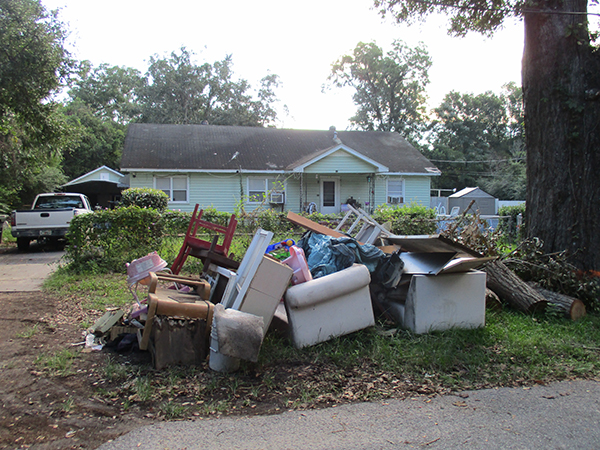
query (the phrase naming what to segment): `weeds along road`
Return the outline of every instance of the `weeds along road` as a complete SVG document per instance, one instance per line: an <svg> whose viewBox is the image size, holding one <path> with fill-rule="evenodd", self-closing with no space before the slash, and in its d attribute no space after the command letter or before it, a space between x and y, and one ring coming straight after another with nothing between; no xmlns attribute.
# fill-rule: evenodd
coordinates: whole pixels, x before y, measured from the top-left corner
<svg viewBox="0 0 600 450"><path fill-rule="evenodd" d="M316 449L328 450L422 448L441 449L600 449L600 382L584 380L560 382L526 388L504 388L465 392L433 398L420 397L412 399L344 405L333 408L305 411L289 411L280 415L209 419L192 421L163 422L141 428L100 446L98 450L128 450L133 448L207 450L228 448L241 449Z"/></svg>

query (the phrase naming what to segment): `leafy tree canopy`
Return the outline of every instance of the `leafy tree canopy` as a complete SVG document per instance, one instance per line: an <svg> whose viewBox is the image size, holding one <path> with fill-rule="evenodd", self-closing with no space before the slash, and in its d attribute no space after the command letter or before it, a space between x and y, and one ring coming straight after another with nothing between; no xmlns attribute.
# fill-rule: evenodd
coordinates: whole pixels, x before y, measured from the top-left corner
<svg viewBox="0 0 600 450"><path fill-rule="evenodd" d="M526 2L519 0L495 0L491 2L484 0L444 0L444 2L415 0L374 0L374 7L379 8L382 15L390 14L398 21L409 23L424 19L428 14L439 13L448 16L450 21L449 32L458 36L463 36L469 31L475 31L490 36L494 31L498 30L506 19L520 16Z"/></svg>
<svg viewBox="0 0 600 450"><path fill-rule="evenodd" d="M512 83L505 86L505 90L499 95L489 92L477 95L452 92L446 95L441 105L434 110L435 118L430 127L430 144L425 153L442 171L442 176L435 179L436 187L461 189L465 187L479 186L491 194L503 199L524 199L525 191L525 156L523 139L521 98L520 89Z"/></svg>
<svg viewBox="0 0 600 450"><path fill-rule="evenodd" d="M398 132L408 139L417 138L415 134L424 119L426 97L425 90L429 82L428 71L432 64L431 59L423 45L411 48L401 41L397 40L392 44L392 49L386 53L374 43L359 43L351 54L343 56L331 66L331 74L328 79L335 87L350 86L356 90L353 99L358 108L357 113L349 120L358 128L364 130L393 131Z"/></svg>
<svg viewBox="0 0 600 450"><path fill-rule="evenodd" d="M75 66L64 46L66 33L55 12L48 12L38 0L0 0L0 81L0 202L18 206L22 202L29 202L32 192L41 188L52 189L63 180L59 170L55 170L60 162L60 150L68 136L68 128L56 110L57 105L52 101L52 97L60 88Z"/></svg>
<svg viewBox="0 0 600 450"><path fill-rule="evenodd" d="M140 115L139 90L144 84L144 79L137 69L102 64L94 69L89 61L83 61L78 76L72 83L72 87L69 92L71 99L80 101L87 105L98 117L123 125L138 119Z"/></svg>
<svg viewBox="0 0 600 450"><path fill-rule="evenodd" d="M216 125L261 126L270 125L276 120L276 112L273 108L273 104L276 100L273 90L280 83L277 75L268 75L261 80L261 86L257 93L257 98L253 97L250 84L245 79L235 80L233 76L231 55L212 64L206 63L197 66L192 60L193 54L184 47L179 53L174 52L167 58L151 57L144 86L139 91L139 100L141 107L141 121L149 123L196 124L206 122Z"/></svg>
<svg viewBox="0 0 600 450"><path fill-rule="evenodd" d="M76 98L60 109L67 123L71 128L71 134L72 138L64 148L61 166L64 173L70 180L82 175L103 165L119 170L123 144L126 132L126 126L98 115L94 109L80 99Z"/></svg>
<svg viewBox="0 0 600 450"><path fill-rule="evenodd" d="M449 32L460 36L471 30L490 36L510 17L522 17L525 31L522 71L525 139L527 154L527 227L529 236L540 238L544 245L544 250L550 253L566 251L574 265L583 270L600 270L600 233L598 229L600 211L595 207L600 189L600 178L596 175L600 167L600 135L597 130L600 118L600 52L592 43L597 36L589 30L588 0L539 0L531 3L518 0L450 0L442 2L418 0L374 0L374 4L384 15L389 14L399 21L410 22L436 12L444 13L450 20Z"/></svg>

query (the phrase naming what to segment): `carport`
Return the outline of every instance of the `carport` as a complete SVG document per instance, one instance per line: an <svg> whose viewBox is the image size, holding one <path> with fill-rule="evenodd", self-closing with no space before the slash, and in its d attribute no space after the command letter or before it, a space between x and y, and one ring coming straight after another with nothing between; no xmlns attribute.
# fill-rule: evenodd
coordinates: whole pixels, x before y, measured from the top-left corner
<svg viewBox="0 0 600 450"><path fill-rule="evenodd" d="M117 171L106 166L102 166L75 179L61 186L61 187L70 192L85 194L90 200L92 207L110 208L121 199L121 192L125 189L129 188L129 175L124 175Z"/></svg>

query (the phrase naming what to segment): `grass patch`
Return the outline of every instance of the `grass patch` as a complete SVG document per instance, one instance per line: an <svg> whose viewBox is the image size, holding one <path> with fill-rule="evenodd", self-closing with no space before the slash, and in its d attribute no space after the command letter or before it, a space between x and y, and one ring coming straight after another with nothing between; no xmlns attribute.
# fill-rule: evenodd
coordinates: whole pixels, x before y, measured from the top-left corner
<svg viewBox="0 0 600 450"><path fill-rule="evenodd" d="M69 298L80 302L85 309L96 310L103 310L108 307L118 307L129 306L133 301L133 297L127 286L125 274L100 274L96 275L90 274L74 274L68 273L64 268L60 268L54 272L50 276L43 284L43 290L48 293L64 298Z"/></svg>
<svg viewBox="0 0 600 450"><path fill-rule="evenodd" d="M155 390L152 385L152 381L149 376L141 376L135 379L135 392L137 396L141 402L145 402L149 400L154 396Z"/></svg>
<svg viewBox="0 0 600 450"><path fill-rule="evenodd" d="M166 420L170 420L179 419L187 417L190 407L186 405L177 404L172 402L166 402L161 405L160 410L161 414Z"/></svg>
<svg viewBox="0 0 600 450"><path fill-rule="evenodd" d="M576 322L550 314L542 316L528 315L508 309L503 311L487 311L485 327L472 330L455 329L419 335L383 324L302 349L295 349L289 341L274 334L268 334L263 344L257 363L242 362L240 370L232 374L213 373L205 364L200 367L174 368L158 371L144 365L123 365L111 359L105 365L103 374L108 384L103 387L109 396L124 408L135 406L152 409L168 419L193 415L223 414L246 410L255 413L272 413L280 410L309 408L346 402L398 398L419 394L429 395L456 390L525 385L575 378L600 378L600 314L591 314ZM71 275L57 271L45 285L45 289L68 300L80 301L89 308L130 305L133 299L126 286L125 275ZM74 355L67 351L60 355L40 357L36 364L53 373L68 375Z"/></svg>
<svg viewBox="0 0 600 450"><path fill-rule="evenodd" d="M73 366L73 360L79 356L72 351L67 349L63 349L53 355L43 354L37 357L34 364L47 373L53 376L67 376L75 373Z"/></svg>
<svg viewBox="0 0 600 450"><path fill-rule="evenodd" d="M130 374L132 370L131 366L126 366L118 363L112 358L108 358L108 359L103 367L103 374L105 379L109 381L116 381L125 380Z"/></svg>
<svg viewBox="0 0 600 450"><path fill-rule="evenodd" d="M511 311L488 312L486 327L473 330L456 329L419 335L403 330L378 326L302 349L294 349L290 343L274 334L267 335L257 363L242 362L239 372L227 374L213 372L205 365L198 367L174 368L157 371L145 366L131 367L128 373L119 372L116 366L110 367L111 394L125 409L134 406L157 409L160 416L174 419L196 415L232 414L237 412L268 413L292 409L305 409L348 402L377 400L490 387L528 385L572 378L597 378L600 374L600 317L592 314L577 322L555 317L534 317Z"/></svg>
<svg viewBox="0 0 600 450"><path fill-rule="evenodd" d="M511 311L488 312L486 327L473 330L456 329L419 335L403 330L386 330L376 327L326 342L301 350L294 350L280 340L267 338L261 352L262 367L273 367L282 363L312 366L325 365L330 372L329 379L335 383L335 373L345 378L360 368L363 375L385 374L386 379L393 381L409 380L413 384L435 384L446 389L466 389L549 381L577 377L597 377L600 373L600 316L590 315L576 322L556 317L534 317Z"/></svg>
<svg viewBox="0 0 600 450"><path fill-rule="evenodd" d="M16 336L19 338L27 339L31 338L36 335L39 331L38 324L34 324L34 325L30 327L22 332L18 333Z"/></svg>

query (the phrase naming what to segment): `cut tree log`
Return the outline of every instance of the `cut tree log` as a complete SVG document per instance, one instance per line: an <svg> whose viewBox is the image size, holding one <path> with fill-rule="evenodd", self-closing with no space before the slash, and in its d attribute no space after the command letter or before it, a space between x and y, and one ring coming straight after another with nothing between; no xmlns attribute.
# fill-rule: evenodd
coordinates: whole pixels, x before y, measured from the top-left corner
<svg viewBox="0 0 600 450"><path fill-rule="evenodd" d="M518 310L526 312L530 312L543 311L547 305L548 301L544 297L531 287L524 282L502 262L499 260L494 260L483 267L482 269L487 275L486 285L502 299Z"/></svg>
<svg viewBox="0 0 600 450"><path fill-rule="evenodd" d="M538 283L531 282L527 284L545 298L551 306L555 307L565 315L574 321L586 316L586 309L584 303L579 299L542 288Z"/></svg>

